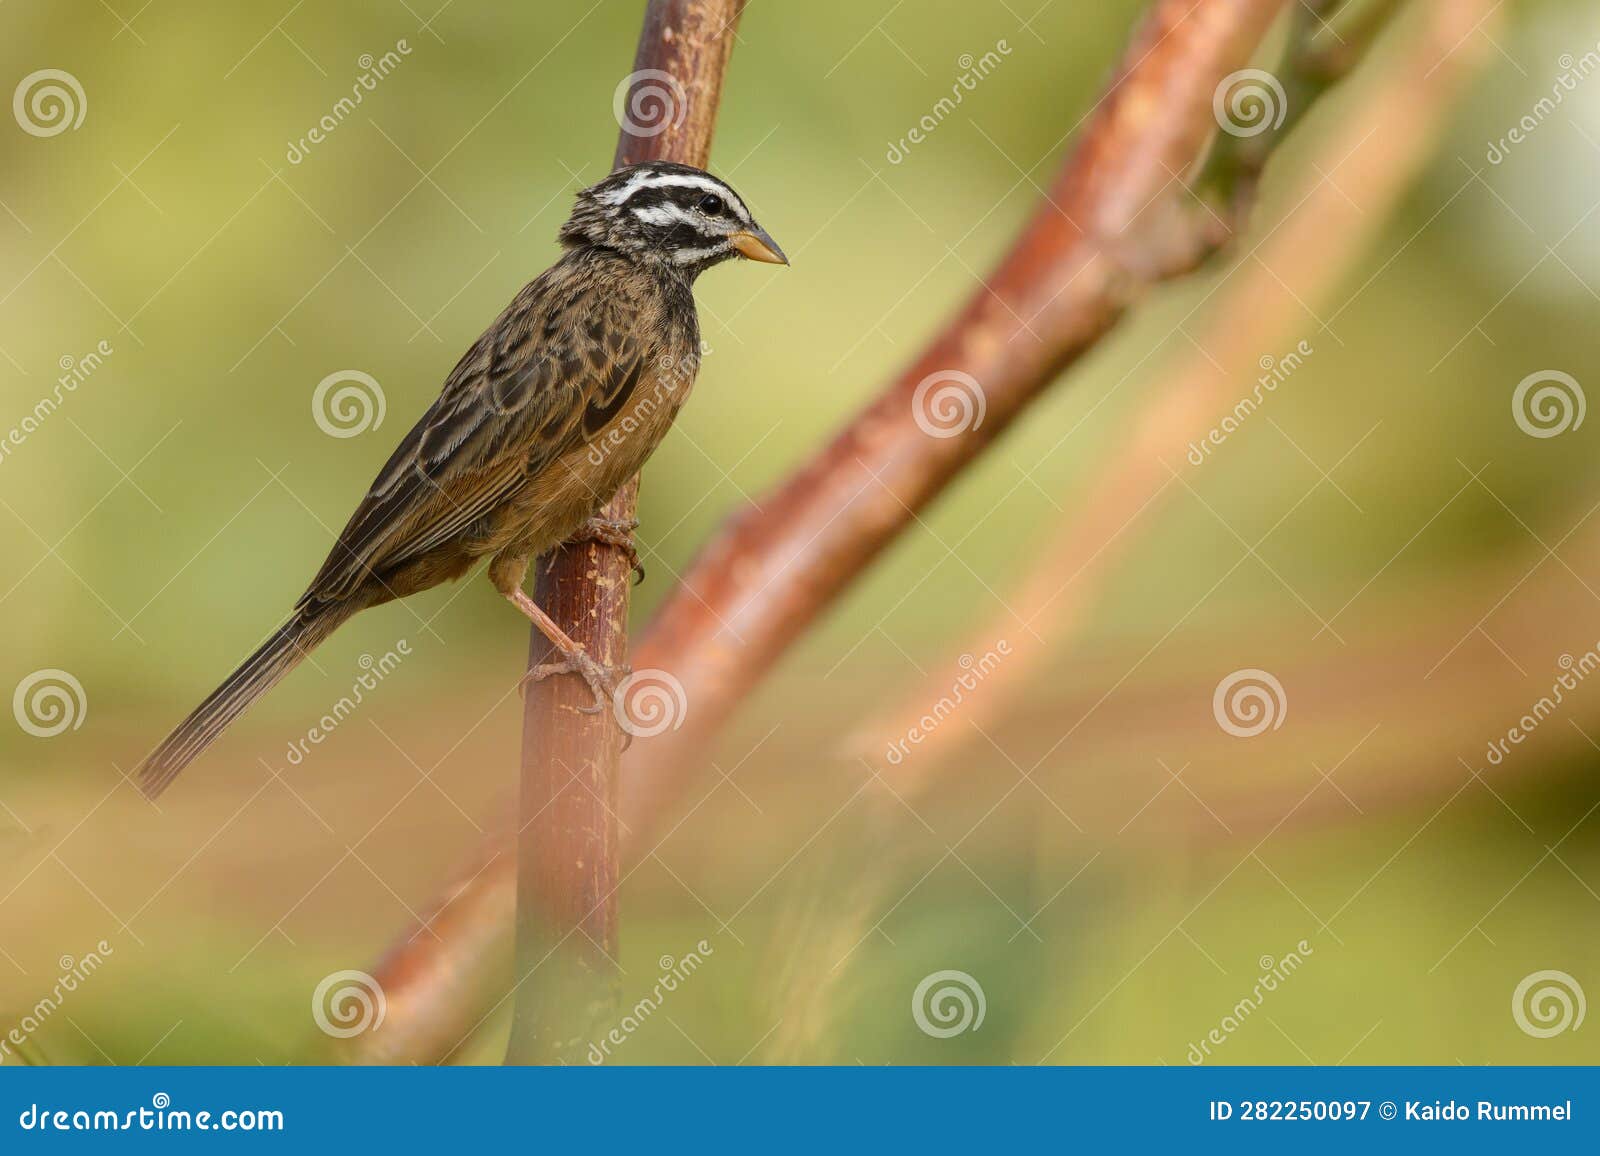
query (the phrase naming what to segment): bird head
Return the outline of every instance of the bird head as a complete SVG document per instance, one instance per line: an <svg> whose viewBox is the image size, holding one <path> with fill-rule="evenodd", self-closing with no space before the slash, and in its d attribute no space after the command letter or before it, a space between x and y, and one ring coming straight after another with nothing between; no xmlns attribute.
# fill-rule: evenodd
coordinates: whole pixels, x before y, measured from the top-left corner
<svg viewBox="0 0 1600 1156"><path fill-rule="evenodd" d="M558 239L567 247L599 246L620 251L638 259L662 262L691 277L726 259L737 257L768 263L789 264L778 244L758 225L742 199L727 183L697 168L665 162L651 162L620 168L598 183L581 191Z"/></svg>

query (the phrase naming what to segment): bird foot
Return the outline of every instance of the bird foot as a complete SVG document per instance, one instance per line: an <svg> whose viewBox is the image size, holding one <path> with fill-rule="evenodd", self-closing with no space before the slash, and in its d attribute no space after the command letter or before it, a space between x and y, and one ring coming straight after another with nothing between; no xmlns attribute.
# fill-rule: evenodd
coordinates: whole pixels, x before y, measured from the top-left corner
<svg viewBox="0 0 1600 1156"><path fill-rule="evenodd" d="M596 516L589 518L569 540L576 542L593 541L612 546L624 552L628 558L634 574L636 585L644 581L645 570L640 560L634 534L639 525L638 519L612 519Z"/></svg>
<svg viewBox="0 0 1600 1156"><path fill-rule="evenodd" d="M561 661L539 665L530 670L523 680L524 685L538 682L555 675L566 674L578 674L584 679L593 697L593 702L588 706L577 708L581 714L597 714L603 711L613 702L620 682L633 672L626 665L619 670L604 667L579 646L564 654Z"/></svg>

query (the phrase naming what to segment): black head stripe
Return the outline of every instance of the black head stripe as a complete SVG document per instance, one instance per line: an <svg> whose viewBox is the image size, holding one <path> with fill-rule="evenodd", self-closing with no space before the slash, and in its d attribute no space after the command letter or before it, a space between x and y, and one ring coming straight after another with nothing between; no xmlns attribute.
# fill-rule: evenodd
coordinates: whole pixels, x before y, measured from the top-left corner
<svg viewBox="0 0 1600 1156"><path fill-rule="evenodd" d="M681 223L671 228L666 238L666 247L675 250L691 249L706 245L708 241L719 239L716 235L709 234L689 223Z"/></svg>
<svg viewBox="0 0 1600 1156"><path fill-rule="evenodd" d="M642 187L633 192L621 206L625 209L647 208L659 206L669 199L670 194L668 190L658 186L652 187Z"/></svg>

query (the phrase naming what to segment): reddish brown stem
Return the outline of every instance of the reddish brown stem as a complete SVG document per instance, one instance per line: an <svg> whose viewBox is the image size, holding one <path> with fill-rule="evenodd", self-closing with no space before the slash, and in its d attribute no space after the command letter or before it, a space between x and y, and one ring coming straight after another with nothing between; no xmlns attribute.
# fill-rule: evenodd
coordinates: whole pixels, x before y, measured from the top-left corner
<svg viewBox="0 0 1600 1156"><path fill-rule="evenodd" d="M577 1062L603 1031L617 1001L618 771L623 736L610 712L581 713L594 696L582 679L572 674L530 684L525 705L517 865L516 996L507 1063ZM628 111L660 117L632 131L626 115L614 162L617 166L664 159L705 168L742 0L650 0L632 71L651 74L655 95ZM567 544L537 563L536 601L596 660L615 669L625 663L632 560L616 545L590 541ZM633 520L639 483L635 478L612 499L601 516L616 521ZM560 658L536 629L530 643L529 670Z"/></svg>

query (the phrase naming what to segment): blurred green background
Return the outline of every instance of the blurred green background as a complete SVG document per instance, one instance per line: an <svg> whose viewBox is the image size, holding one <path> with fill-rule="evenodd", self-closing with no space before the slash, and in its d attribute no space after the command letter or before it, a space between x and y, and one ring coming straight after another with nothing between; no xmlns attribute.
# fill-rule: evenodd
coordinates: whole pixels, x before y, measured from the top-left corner
<svg viewBox="0 0 1600 1156"><path fill-rule="evenodd" d="M656 982L659 959L711 943L705 966L615 1053L618 1062L1180 1063L1277 961L1306 941L1305 964L1214 1050L1214 1063L1594 1063L1596 1025L1537 1039L1517 1027L1512 992L1531 973L1553 969L1600 994L1599 688L1585 685L1498 767L1484 753L1600 635L1597 422L1534 439L1511 419L1511 391L1536 370L1599 381L1600 79L1588 78L1499 166L1485 154L1600 37L1592 4L1514 3L1463 47L1487 62L1379 239L1304 324L1318 351L1206 465L1148 515L1081 626L916 806L865 813L869 769L837 738L891 707L995 618L1176 359L1192 358L1225 263L1161 292L1071 373L897 544L747 704L622 890L622 961L630 1004ZM639 0L505 5L476 0L323 4L12 0L0 9L0 78L62 68L82 83L82 126L45 138L0 124L0 430L18 430L63 371L105 341L113 352L0 459L0 691L43 669L69 672L85 692L80 725L48 739L0 725L0 1032L22 1019L102 939L113 952L29 1039L49 1062L285 1062L319 1039L307 1003L323 976L373 964L512 803L526 628L479 578L360 616L149 809L122 776L288 609L377 468L474 336L547 263L574 188L602 176L615 144L612 93L632 64ZM1140 3L753 2L743 20L713 158L795 260L792 269L719 268L699 286L708 356L692 403L645 475L641 533L650 574L634 603L641 624L721 518L778 482L913 355L1025 221L1125 44ZM1284 725L1248 742L1222 733L1210 714L1216 682L1241 667L1273 670L1288 694ZM947 968L972 975L987 998L982 1027L945 1040L919 1031L909 1005L921 978ZM316 384L344 369L371 374L387 399L382 426L350 438L327 437L311 416ZM412 652L327 741L293 764L286 748L402 637ZM1010 54L903 163L884 155L978 57L1005 40ZM1337 92L1269 172L1263 221L1272 217L1349 96ZM294 164L287 152L399 40L410 49L353 114ZM494 1062L503 1024L497 1015L455 1058Z"/></svg>

